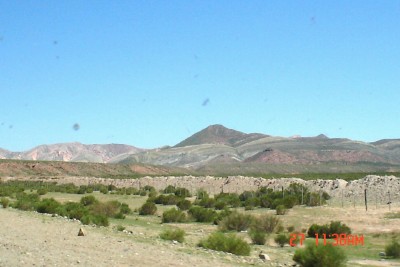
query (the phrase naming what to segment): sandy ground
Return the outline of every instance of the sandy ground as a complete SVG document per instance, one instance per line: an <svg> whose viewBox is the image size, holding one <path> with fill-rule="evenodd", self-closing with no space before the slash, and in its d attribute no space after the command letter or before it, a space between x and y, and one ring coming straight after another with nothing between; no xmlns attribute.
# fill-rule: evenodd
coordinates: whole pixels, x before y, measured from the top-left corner
<svg viewBox="0 0 400 267"><path fill-rule="evenodd" d="M79 222L70 222L60 218L53 218L49 216L28 212L0 208L0 266L8 267L15 266L232 266L232 263L224 263L219 260L207 255L192 255L179 251L180 245L174 245L168 242L160 240L158 245L122 233L118 233L106 228L98 228L87 226L83 228L87 234L83 237L77 236L79 230L81 226Z"/></svg>

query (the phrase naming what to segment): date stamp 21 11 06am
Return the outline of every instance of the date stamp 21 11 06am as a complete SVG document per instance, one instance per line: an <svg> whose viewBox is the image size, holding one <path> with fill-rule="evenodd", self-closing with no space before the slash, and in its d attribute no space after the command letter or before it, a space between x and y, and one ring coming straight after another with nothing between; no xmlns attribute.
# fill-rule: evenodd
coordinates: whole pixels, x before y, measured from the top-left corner
<svg viewBox="0 0 400 267"><path fill-rule="evenodd" d="M359 246L359 245L363 246L364 244L364 236L362 235L341 234L333 233L335 234L322 234L320 235L316 233L315 236L315 240L316 246L321 245L327 246L325 245L330 244L334 246ZM297 245L298 244L303 245L303 241L305 240L305 234L301 233L291 233L290 236L289 243L292 247Z"/></svg>

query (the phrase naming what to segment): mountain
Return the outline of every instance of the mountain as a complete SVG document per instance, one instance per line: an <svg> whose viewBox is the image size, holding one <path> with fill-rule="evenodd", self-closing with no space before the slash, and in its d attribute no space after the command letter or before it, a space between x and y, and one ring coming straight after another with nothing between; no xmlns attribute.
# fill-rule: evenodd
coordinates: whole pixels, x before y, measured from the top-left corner
<svg viewBox="0 0 400 267"><path fill-rule="evenodd" d="M218 125L211 125L180 142L173 147L167 146L159 148L146 150L122 144L94 145L86 145L78 143L69 143L49 145L42 145L25 152L11 152L0 148L0 158L37 160L60 161L99 162L126 164L142 164L164 166L170 168L186 168L189 173L216 174L226 175L235 174L292 173L317 172L377 172L400 171L400 139L387 139L370 143L341 138L330 138L322 134L314 137L302 137L298 136L286 137L272 136L260 133L245 133Z"/></svg>
<svg viewBox="0 0 400 267"><path fill-rule="evenodd" d="M37 160L46 161L51 161L96 162L102 163L107 162L111 159L122 154L135 154L144 150L133 146L118 144L112 144L98 145L100 144L87 145L75 142L77 143L64 143L48 145L41 145L24 152L11 152L4 150L0 150L0 158L9 159Z"/></svg>
<svg viewBox="0 0 400 267"><path fill-rule="evenodd" d="M344 138L330 138L323 134L313 137L303 137L295 136L290 138L282 137L277 137L259 133L248 134L227 128L221 125L211 125L187 138L173 147L166 147L162 149L149 150L132 155L126 154L115 158L110 162L119 163L140 163L182 167L206 173L244 173L287 172L338 172L342 171L349 172L377 171L396 170L400 169L400 140L388 140L371 143L356 141Z"/></svg>
<svg viewBox="0 0 400 267"><path fill-rule="evenodd" d="M242 132L227 128L221 125L217 124L218 125L212 125L198 132L179 143L174 147L181 147L197 145L206 144L220 144L227 145L235 147L245 143L259 139L268 136L263 134L246 134Z"/></svg>

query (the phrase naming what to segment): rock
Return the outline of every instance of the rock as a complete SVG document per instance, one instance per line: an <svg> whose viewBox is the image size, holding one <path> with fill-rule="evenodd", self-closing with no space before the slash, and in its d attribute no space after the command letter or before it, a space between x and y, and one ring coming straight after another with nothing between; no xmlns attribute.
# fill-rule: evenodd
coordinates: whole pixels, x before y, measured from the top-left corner
<svg viewBox="0 0 400 267"><path fill-rule="evenodd" d="M384 252L379 252L379 256L381 257L385 257L386 255L386 253Z"/></svg>
<svg viewBox="0 0 400 267"><path fill-rule="evenodd" d="M178 241L174 240L171 242L176 245L177 243L178 245Z"/></svg>
<svg viewBox="0 0 400 267"><path fill-rule="evenodd" d="M270 261L270 257L266 254L262 252L260 252L259 257L260 259Z"/></svg>
<svg viewBox="0 0 400 267"><path fill-rule="evenodd" d="M80 228L78 234L78 236L85 236L85 234L82 228Z"/></svg>

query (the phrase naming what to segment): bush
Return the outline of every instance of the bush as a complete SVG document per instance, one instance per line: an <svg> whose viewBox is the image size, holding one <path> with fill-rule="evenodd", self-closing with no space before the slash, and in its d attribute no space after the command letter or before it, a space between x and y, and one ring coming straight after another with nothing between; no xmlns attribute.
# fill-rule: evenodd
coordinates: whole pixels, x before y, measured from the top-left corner
<svg viewBox="0 0 400 267"><path fill-rule="evenodd" d="M331 244L316 246L315 243L308 243L304 249L297 249L292 259L299 264L304 267L345 267L346 256L343 250L339 247Z"/></svg>
<svg viewBox="0 0 400 267"><path fill-rule="evenodd" d="M37 212L42 213L54 214L57 213L58 208L60 207L61 203L52 198L48 199L44 199L37 204L36 209Z"/></svg>
<svg viewBox="0 0 400 267"><path fill-rule="evenodd" d="M285 215L287 211L286 207L283 205L278 205L276 208L276 214L279 215Z"/></svg>
<svg viewBox="0 0 400 267"><path fill-rule="evenodd" d="M185 198L187 197L191 197L191 194L189 190L185 188L183 188L179 187L175 189L175 194L176 196Z"/></svg>
<svg viewBox="0 0 400 267"><path fill-rule="evenodd" d="M80 201L80 203L84 206L88 206L99 202L98 201L93 195L87 195L89 196L82 197Z"/></svg>
<svg viewBox="0 0 400 267"><path fill-rule="evenodd" d="M215 205L215 199L213 198L204 198L200 200L196 200L194 204L207 208L213 208Z"/></svg>
<svg viewBox="0 0 400 267"><path fill-rule="evenodd" d="M246 256L250 255L250 248L249 244L242 239L238 237L234 234L226 234L219 232L215 232L208 236L208 238L201 240L198 246L209 249L213 250L226 252L238 255Z"/></svg>
<svg viewBox="0 0 400 267"><path fill-rule="evenodd" d="M266 232L257 230L250 230L249 235L254 245L255 244L260 245L264 245L266 241Z"/></svg>
<svg viewBox="0 0 400 267"><path fill-rule="evenodd" d="M14 208L22 210L35 210L35 206L36 206L40 199L38 194L27 194L22 192L17 194L17 200L13 205Z"/></svg>
<svg viewBox="0 0 400 267"><path fill-rule="evenodd" d="M121 225L117 225L117 231L124 231L125 229L125 227Z"/></svg>
<svg viewBox="0 0 400 267"><path fill-rule="evenodd" d="M3 207L3 208L7 208L9 205L9 199L5 197L2 197L0 201L0 202Z"/></svg>
<svg viewBox="0 0 400 267"><path fill-rule="evenodd" d="M262 231L268 233L279 232L277 231L279 227L282 227L281 222L281 221L277 216L265 214L259 217L256 217L253 221L251 228L254 230Z"/></svg>
<svg viewBox="0 0 400 267"><path fill-rule="evenodd" d="M37 190L37 194L39 195L43 195L47 194L47 190L44 188L40 188Z"/></svg>
<svg viewBox="0 0 400 267"><path fill-rule="evenodd" d="M170 230L172 229L166 229L168 230L164 230L160 235L160 238L166 240L173 240L177 241L181 243L183 243L185 234L185 231L181 229L176 229Z"/></svg>
<svg viewBox="0 0 400 267"><path fill-rule="evenodd" d="M208 199L209 197L208 193L203 189L198 189L196 193L196 199L200 199L198 200L204 199Z"/></svg>
<svg viewBox="0 0 400 267"><path fill-rule="evenodd" d="M82 217L89 214L89 212L88 208L79 203L73 202L69 202L67 203L61 207L61 205L58 210L57 208L57 213L63 216L67 216L71 219L76 219L81 220Z"/></svg>
<svg viewBox="0 0 400 267"><path fill-rule="evenodd" d="M174 195L159 195L158 197L154 198L154 202L157 204L168 205L177 205L178 202L182 200L183 199L179 197Z"/></svg>
<svg viewBox="0 0 400 267"><path fill-rule="evenodd" d="M162 191L164 194L174 194L175 192L175 186L169 185Z"/></svg>
<svg viewBox="0 0 400 267"><path fill-rule="evenodd" d="M140 215L154 215L156 213L157 209L156 205L154 203L150 202L146 202L140 207L139 212Z"/></svg>
<svg viewBox="0 0 400 267"><path fill-rule="evenodd" d="M274 241L282 247L284 247L284 245L289 243L290 238L287 234L281 233L282 234L278 234L274 239Z"/></svg>
<svg viewBox="0 0 400 267"><path fill-rule="evenodd" d="M400 258L400 245L396 240L392 240L392 242L385 247L385 252L387 256L395 258Z"/></svg>
<svg viewBox="0 0 400 267"><path fill-rule="evenodd" d="M104 202L99 202L95 203L89 207L91 213L98 215L103 215L107 217L113 217L117 215L120 211L121 203L115 200L111 201L110 201L103 203Z"/></svg>
<svg viewBox="0 0 400 267"><path fill-rule="evenodd" d="M239 231L243 231L249 228L253 221L254 221L254 217L250 215L242 213L234 212L232 212L232 213L224 218L219 222L219 226L220 230L225 231L232 231L230 230Z"/></svg>
<svg viewBox="0 0 400 267"><path fill-rule="evenodd" d="M197 206L194 206L189 209L188 213L194 218L196 222L214 222L214 220L218 217L218 213L214 210Z"/></svg>
<svg viewBox="0 0 400 267"><path fill-rule="evenodd" d="M175 208L172 208L168 210L163 212L162 218L162 222L164 223L177 222L185 222L186 220L186 214L182 211Z"/></svg>
<svg viewBox="0 0 400 267"><path fill-rule="evenodd" d="M191 203L189 200L183 199L181 200L176 204L179 209L182 210L186 210L190 209L192 204Z"/></svg>
<svg viewBox="0 0 400 267"><path fill-rule="evenodd" d="M344 234L351 234L351 230L347 225L343 224L339 221L331 221L329 225L327 224L324 225L312 224L309 228L307 232L308 237L316 238L315 237L316 233L320 238L324 234L326 234L326 238L333 238L332 234L339 234L337 235Z"/></svg>

